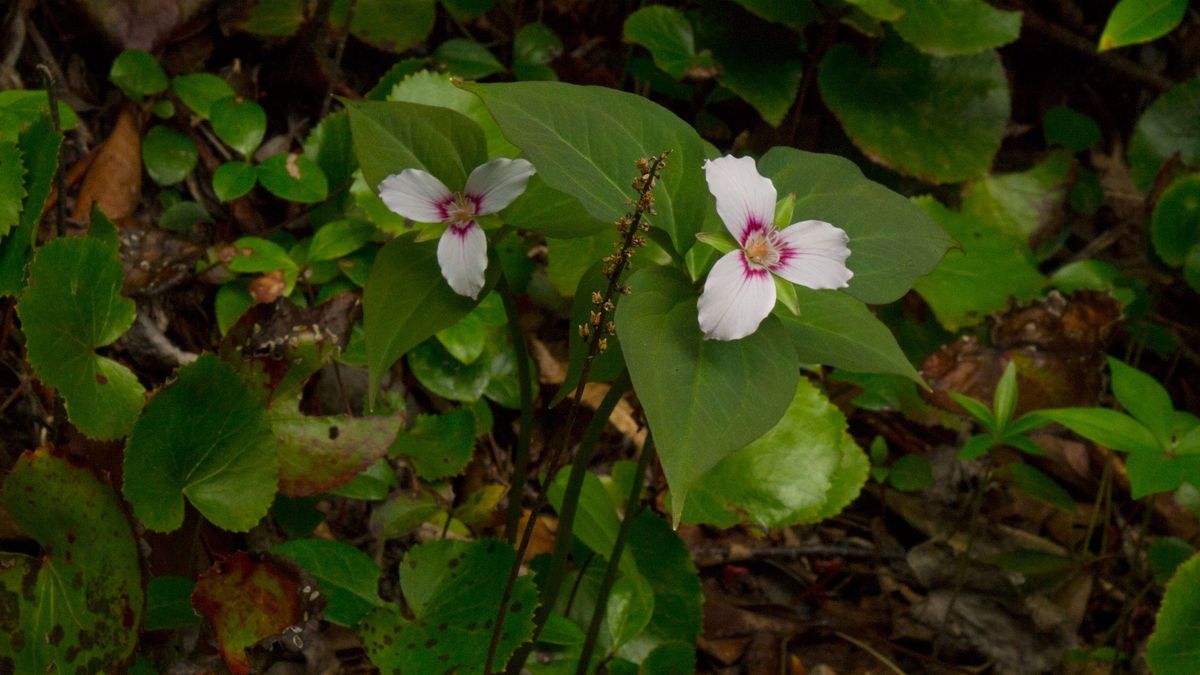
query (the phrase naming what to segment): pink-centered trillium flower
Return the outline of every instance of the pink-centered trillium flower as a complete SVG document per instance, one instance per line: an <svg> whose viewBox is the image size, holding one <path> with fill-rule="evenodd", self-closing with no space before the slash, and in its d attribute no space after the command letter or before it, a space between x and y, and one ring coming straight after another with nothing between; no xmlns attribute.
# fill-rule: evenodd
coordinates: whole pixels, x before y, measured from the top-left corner
<svg viewBox="0 0 1200 675"><path fill-rule="evenodd" d="M500 158L476 167L471 173L462 192L453 192L437 178L423 170L410 168L389 176L379 183L379 196L390 210L413 221L424 223L443 223L448 226L439 239L437 257L443 276L455 293L475 299L485 283L485 272L488 264L486 236L477 221L477 217L496 213L511 204L525 189L528 180L535 172L533 165L526 160Z"/></svg>
<svg viewBox="0 0 1200 675"><path fill-rule="evenodd" d="M772 273L789 282L815 289L845 288L853 274L844 264L850 253L847 234L841 229L823 221L805 220L779 230L774 224L777 193L771 180L759 174L753 158L725 156L715 160L707 160L704 165L708 186L715 199L718 214L740 247L722 256L710 271L698 304L699 325L707 339L734 340L752 334L770 313L776 302L776 288Z"/></svg>

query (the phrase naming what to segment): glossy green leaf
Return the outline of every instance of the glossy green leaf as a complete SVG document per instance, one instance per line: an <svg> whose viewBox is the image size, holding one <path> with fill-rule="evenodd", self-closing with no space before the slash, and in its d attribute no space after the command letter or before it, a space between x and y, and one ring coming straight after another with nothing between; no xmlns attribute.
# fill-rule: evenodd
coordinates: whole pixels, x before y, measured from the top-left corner
<svg viewBox="0 0 1200 675"><path fill-rule="evenodd" d="M132 100L141 101L144 97L154 95L165 91L169 84L166 74L155 58L145 51L138 49L125 49L114 60L109 72L109 80L118 87Z"/></svg>
<svg viewBox="0 0 1200 675"><path fill-rule="evenodd" d="M1153 632L1146 646L1146 660L1155 675L1188 675L1195 670L1195 626L1200 623L1200 555L1196 555L1179 567L1166 588Z"/></svg>
<svg viewBox="0 0 1200 675"><path fill-rule="evenodd" d="M379 598L378 587L381 571L371 558L360 550L344 543L319 539L298 539L273 546L270 552L292 560L316 579L319 584L318 588L325 600L324 618L332 623L353 628L373 608L383 605L383 601Z"/></svg>
<svg viewBox="0 0 1200 675"><path fill-rule="evenodd" d="M930 305L939 322L949 330L977 324L991 313L1008 307L1010 298L1022 301L1036 297L1045 283L1026 244L1000 231L990 223L975 215L952 211L931 197L920 197L913 200L960 243L960 248L949 251L938 267L927 276L916 281L914 288Z"/></svg>
<svg viewBox="0 0 1200 675"><path fill-rule="evenodd" d="M438 332L435 336L444 348L462 364L472 364L479 360L490 343L498 339L503 340L507 319L499 294L489 294L467 315L454 324Z"/></svg>
<svg viewBox="0 0 1200 675"><path fill-rule="evenodd" d="M380 540L404 537L424 523L438 515L439 526L445 522L441 509L433 499L425 495L414 498L403 492L394 492L384 504L378 505L371 512L370 531Z"/></svg>
<svg viewBox="0 0 1200 675"><path fill-rule="evenodd" d="M637 10L628 16L624 22L623 33L625 40L646 48L650 53L656 65L676 79L682 78L695 57L695 38L691 23L681 10L663 5L650 5Z"/></svg>
<svg viewBox="0 0 1200 675"><path fill-rule="evenodd" d="M789 335L802 363L829 365L854 372L872 372L897 374L921 384L920 377L900 348L890 330L860 301L842 292L826 290L819 291L793 285L796 294L800 313L794 316L790 311L776 309L775 314Z"/></svg>
<svg viewBox="0 0 1200 675"><path fill-rule="evenodd" d="M199 624L200 618L193 609L190 598L195 585L191 579L174 576L153 577L147 584L146 593L146 606L143 630L171 630Z"/></svg>
<svg viewBox="0 0 1200 675"><path fill-rule="evenodd" d="M518 80L557 80L557 74L549 64L562 53L563 47L562 41L548 26L540 22L532 22L524 25L517 33L513 41L513 53L512 70Z"/></svg>
<svg viewBox="0 0 1200 675"><path fill-rule="evenodd" d="M469 364L465 364L453 356L438 340L428 340L408 353L407 362L413 374L425 389L446 399L468 403L478 400L484 393L491 378L490 357L482 357Z"/></svg>
<svg viewBox="0 0 1200 675"><path fill-rule="evenodd" d="M251 100L243 100L236 97L227 97L211 104L209 115L213 130L222 141L243 155L250 157L262 142L266 129L266 113L259 104Z"/></svg>
<svg viewBox="0 0 1200 675"><path fill-rule="evenodd" d="M213 190L220 201L227 202L244 196L252 190L258 179L258 170L254 165L241 162L225 162L213 173L212 182Z"/></svg>
<svg viewBox="0 0 1200 675"><path fill-rule="evenodd" d="M286 496L309 496L331 491L345 484L385 455L403 425L403 415L354 418L343 416L308 416L300 414L293 403L290 409L280 404L270 415L272 431L277 441L280 464L279 491Z"/></svg>
<svg viewBox="0 0 1200 675"><path fill-rule="evenodd" d="M1115 450L1137 454L1142 453L1158 455L1162 454L1162 449L1152 432L1137 421L1127 415L1105 408L1059 408L1038 411L1038 415L1064 426L1087 439Z"/></svg>
<svg viewBox="0 0 1200 675"><path fill-rule="evenodd" d="M506 139L480 99L453 84L449 75L430 71L421 71L407 77L392 89L386 100L442 107L457 111L476 123L483 132L489 158L518 156L521 152ZM463 167L468 173L475 167Z"/></svg>
<svg viewBox="0 0 1200 675"><path fill-rule="evenodd" d="M621 646L641 633L652 618L654 606L654 590L639 574L621 576L612 586L605 612L605 626L608 631L609 643L613 649Z"/></svg>
<svg viewBox="0 0 1200 675"><path fill-rule="evenodd" d="M584 545L603 558L611 557L621 522L615 505L607 490L595 474L588 472L584 476L579 496L572 534ZM547 491L548 500L555 510L561 513L569 476L569 471L560 471ZM631 555L625 554L620 562L621 572L629 576L637 576L638 570Z"/></svg>
<svg viewBox="0 0 1200 675"><path fill-rule="evenodd" d="M942 59L925 56L893 39L883 44L873 63L846 44L835 45L821 62L819 84L824 101L840 122L853 142L871 159L897 171L934 183L958 182L987 173L997 151L1009 117L1010 97L1004 68L994 51Z"/></svg>
<svg viewBox="0 0 1200 675"><path fill-rule="evenodd" d="M463 85L481 97L507 137L539 168L541 177L548 186L577 198L590 214L603 222L615 222L628 208L626 201L635 195L629 185L637 173L636 160L669 150L673 151L655 192L656 226L669 233L677 251L684 252L695 243L694 234L698 229L709 200L700 165L707 154L705 145L692 127L668 111L640 96L602 87L588 87L551 82L528 82L520 83Z"/></svg>
<svg viewBox="0 0 1200 675"><path fill-rule="evenodd" d="M1099 40L1098 51L1104 51L1120 47L1152 41L1167 34L1178 26L1182 21L1188 6L1187 0L1122 0L1112 9Z"/></svg>
<svg viewBox="0 0 1200 675"><path fill-rule="evenodd" d="M121 504L111 488L90 471L44 449L22 454L6 475L0 495L0 510L24 535L36 541L41 549L37 556L0 551L0 594L4 608L0 615L0 659L12 673L75 672L117 672L129 660L137 643L144 599L138 546Z"/></svg>
<svg viewBox="0 0 1200 675"><path fill-rule="evenodd" d="M1200 106L1200 79L1192 79L1172 87L1152 103L1137 121L1130 141L1128 158L1131 177L1138 188L1147 191L1151 188L1163 164L1178 153L1183 164L1192 168L1200 164L1200 117L1194 113Z"/></svg>
<svg viewBox="0 0 1200 675"><path fill-rule="evenodd" d="M616 239L617 230L613 222L600 220L584 209L578 199L548 186L541 177L535 174L528 182L525 192L504 211L505 223L518 228L538 232L548 237L565 240L587 237L603 237L605 246ZM565 292L573 289L584 269L598 258L593 257L578 266L575 280L566 283L560 288ZM552 256L551 265L556 264Z"/></svg>
<svg viewBox="0 0 1200 675"><path fill-rule="evenodd" d="M835 483L852 482L856 493L866 477L865 472L840 474L844 454L863 452L852 442L844 444L845 418L815 385L802 378L790 406L777 424L758 439L727 457L701 477L689 494L683 516L685 522L705 523L725 527L744 522L766 527L779 527L815 522L820 519Z"/></svg>
<svg viewBox="0 0 1200 675"><path fill-rule="evenodd" d="M376 48L396 53L405 51L423 40L433 28L436 14L435 0L355 0L353 16L351 22L351 34ZM351 0L335 0L330 13L331 23L340 29L344 27Z"/></svg>
<svg viewBox="0 0 1200 675"><path fill-rule="evenodd" d="M992 174L968 185L963 194L962 213L970 214L1018 240L1026 242L1038 231L1060 222L1065 211L1068 187L1075 172L1075 160L1063 150L1051 153L1037 165L1025 171L1005 174Z"/></svg>
<svg viewBox="0 0 1200 675"><path fill-rule="evenodd" d="M1048 110L1043 117L1043 131L1047 145L1059 145L1072 153L1080 152L1093 146L1101 140L1101 130L1094 119L1069 107L1061 105Z"/></svg>
<svg viewBox="0 0 1200 675"><path fill-rule="evenodd" d="M460 474L469 462L473 454L475 433L474 417L468 408L460 408L438 415L417 415L411 428L397 435L390 449L392 456L401 455L408 457L418 475L430 481L439 480Z"/></svg>
<svg viewBox="0 0 1200 675"><path fill-rule="evenodd" d="M159 125L151 128L142 141L142 158L148 174L158 185L169 186L183 181L196 165L198 152L194 142L186 135L172 128Z"/></svg>
<svg viewBox="0 0 1200 675"><path fill-rule="evenodd" d="M272 156L257 166L257 177L260 184L271 193L285 200L303 203L316 203L324 200L328 194L328 184L324 173L314 161L303 155L295 153L286 153Z"/></svg>
<svg viewBox="0 0 1200 675"><path fill-rule="evenodd" d="M486 47L470 39L452 38L441 43L434 51L434 58L448 69L453 75L470 80L479 80L504 71L505 67Z"/></svg>
<svg viewBox="0 0 1200 675"><path fill-rule="evenodd" d="M24 177L26 172L20 148L16 142L0 142L0 241L20 222L20 216L26 194Z"/></svg>
<svg viewBox="0 0 1200 675"><path fill-rule="evenodd" d="M264 273L278 270L297 271L297 265L282 246L270 240L259 237L243 237L232 243L236 253L228 264L230 271L248 273Z"/></svg>
<svg viewBox="0 0 1200 675"><path fill-rule="evenodd" d="M167 532L177 529L183 522L185 496L203 516L219 527L234 531L248 531L265 515L275 495L280 466L267 417L258 398L240 381L234 371L211 354L204 354L195 362L179 369L177 380L155 396L133 429L125 452L124 493L138 519L151 530Z"/></svg>
<svg viewBox="0 0 1200 675"><path fill-rule="evenodd" d="M502 582L515 560L515 553L509 544L493 540L467 542L443 540L423 544L409 551L399 565L401 590L413 617L407 620L396 605L375 610L364 619L359 634L373 663L386 672L440 673L449 670L460 675L474 675L482 673L493 625L504 589ZM528 576L516 580L496 654L495 664L502 664L532 632L537 590Z"/></svg>
<svg viewBox="0 0 1200 675"><path fill-rule="evenodd" d="M664 519L647 509L635 516L629 531L627 549L633 556L641 575L654 592L653 615L642 632L619 648L618 655L635 662L642 662L657 648L672 641L693 644L701 633L703 596L697 571L686 546Z"/></svg>
<svg viewBox="0 0 1200 675"><path fill-rule="evenodd" d="M54 240L39 249L30 267L29 282L18 303L18 313L27 341L27 357L41 381L58 389L64 399L69 420L84 434L97 439L116 439L128 434L143 407L144 389L130 370L114 361L96 354L95 349L112 344L132 325L135 317L135 303L121 295L123 279L121 262L115 246L92 238L64 238Z"/></svg>
<svg viewBox="0 0 1200 675"><path fill-rule="evenodd" d="M696 294L688 280L670 268L647 267L631 276L628 283L634 291L618 304L616 322L629 372L653 433L659 457L672 494L672 513L677 521L683 510L687 494L705 472L776 425L793 399L799 379L798 358L778 320L768 317L754 334L737 341L705 340L697 325Z"/></svg>
<svg viewBox="0 0 1200 675"><path fill-rule="evenodd" d="M894 20L892 26L900 36L923 52L938 57L974 54L1015 41L1020 33L1021 12L999 10L983 0L892 0L904 13Z"/></svg>
<svg viewBox="0 0 1200 675"><path fill-rule="evenodd" d="M208 73L195 73L176 77L173 81L172 88L181 101L200 117L204 119L208 119L212 105L218 101L235 95L233 89L221 78Z"/></svg>
<svg viewBox="0 0 1200 675"><path fill-rule="evenodd" d="M936 267L952 241L941 226L917 205L877 183L867 179L855 165L841 157L806 152L790 148L775 147L758 162L759 171L772 180L779 194L796 194L793 221L812 219L823 220L847 231L851 253L846 265L856 274L843 292L865 302L878 304L891 302L903 296L918 278Z"/></svg>
<svg viewBox="0 0 1200 675"><path fill-rule="evenodd" d="M375 229L371 224L357 220L337 220L321 226L315 233L309 248L308 257L309 262L337 259L355 251L362 247L375 234Z"/></svg>
<svg viewBox="0 0 1200 675"><path fill-rule="evenodd" d="M1190 174L1175 180L1160 196L1154 208L1150 226L1150 232L1155 251L1164 262L1175 268L1183 265L1190 252L1200 244L1200 174Z"/></svg>
<svg viewBox="0 0 1200 675"><path fill-rule="evenodd" d="M1108 362L1112 379L1112 390L1117 399L1126 410L1154 434L1165 447L1171 437L1174 408L1169 393L1155 378L1116 359L1109 357Z"/></svg>

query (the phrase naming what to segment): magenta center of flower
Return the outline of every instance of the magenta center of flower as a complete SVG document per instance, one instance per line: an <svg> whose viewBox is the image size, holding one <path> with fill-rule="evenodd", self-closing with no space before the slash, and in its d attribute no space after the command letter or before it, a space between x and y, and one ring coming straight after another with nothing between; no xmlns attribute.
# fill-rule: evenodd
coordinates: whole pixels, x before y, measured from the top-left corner
<svg viewBox="0 0 1200 675"><path fill-rule="evenodd" d="M743 250L748 261L753 264L762 268L770 270L779 265L783 257L784 247L779 231L774 228L765 228L756 230L747 235L743 246Z"/></svg>
<svg viewBox="0 0 1200 675"><path fill-rule="evenodd" d="M477 215L477 201L470 196L456 193L448 203L443 207L445 214L444 220L448 223L462 225L471 221Z"/></svg>

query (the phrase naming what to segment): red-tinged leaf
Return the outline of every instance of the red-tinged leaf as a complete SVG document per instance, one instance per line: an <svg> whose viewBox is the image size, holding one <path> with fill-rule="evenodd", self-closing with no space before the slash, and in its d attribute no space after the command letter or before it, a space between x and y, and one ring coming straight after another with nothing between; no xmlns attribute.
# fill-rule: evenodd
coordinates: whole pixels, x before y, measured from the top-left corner
<svg viewBox="0 0 1200 675"><path fill-rule="evenodd" d="M273 558L258 558L244 552L238 552L213 566L199 578L192 596L192 605L210 624L217 636L222 657L234 675L246 675L252 671L245 649L302 621L302 606L299 574L292 565Z"/></svg>
<svg viewBox="0 0 1200 675"><path fill-rule="evenodd" d="M304 416L293 410L285 413L272 413L272 428L277 438L281 464L280 479L280 493L289 496L309 496L327 492L342 486L384 456L403 425L404 416L353 418L345 416Z"/></svg>

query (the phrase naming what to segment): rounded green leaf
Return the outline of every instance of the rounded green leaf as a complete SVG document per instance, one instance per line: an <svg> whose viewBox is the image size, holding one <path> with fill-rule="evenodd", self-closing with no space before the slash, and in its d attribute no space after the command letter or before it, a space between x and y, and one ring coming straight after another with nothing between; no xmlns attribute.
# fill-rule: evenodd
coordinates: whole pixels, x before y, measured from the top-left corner
<svg viewBox="0 0 1200 675"><path fill-rule="evenodd" d="M1010 99L1007 81L1002 64L994 51L942 59L925 56L897 41L892 39L883 44L874 64L847 44L838 44L822 59L819 84L824 101L840 122L853 142L871 159L889 168L934 183L958 182L981 175L989 169L1000 144L1009 116Z"/></svg>
<svg viewBox="0 0 1200 675"><path fill-rule="evenodd" d="M1188 5L1188 0L1121 0L1113 9L1107 21L1099 41L1098 50L1103 51L1124 46L1152 41L1168 33L1179 25L1183 19Z"/></svg>
<svg viewBox="0 0 1200 675"><path fill-rule="evenodd" d="M165 72L153 56L141 49L128 49L120 53L110 68L109 80L119 87L127 96L135 101L141 101L143 97L160 93L168 88L168 80Z"/></svg>
<svg viewBox="0 0 1200 675"><path fill-rule="evenodd" d="M241 162L225 162L214 172L212 180L213 189L220 201L227 202L244 196L252 190L258 178L258 172L255 166Z"/></svg>
<svg viewBox="0 0 1200 675"><path fill-rule="evenodd" d="M775 426L793 399L799 379L799 366L796 353L778 320L768 317L753 335L734 341L705 340L697 324L696 293L686 278L671 268L647 267L633 274L627 283L633 290L617 307L616 324L629 372L650 426L672 497L672 512L677 521L689 491L700 477L724 458L753 441Z"/></svg>
<svg viewBox="0 0 1200 675"><path fill-rule="evenodd" d="M315 203L324 200L328 194L328 185L324 173L314 161L303 155L295 153L274 155L257 166L258 182L271 193L286 200L303 203Z"/></svg>
<svg viewBox="0 0 1200 675"><path fill-rule="evenodd" d="M150 129L143 140L142 147L142 159L149 175L157 183L164 186L174 185L184 180L197 164L198 152L194 142L186 135L169 127L158 125Z"/></svg>
<svg viewBox="0 0 1200 675"><path fill-rule="evenodd" d="M1166 588L1153 632L1146 646L1146 660L1155 675L1190 675L1195 672L1196 658L1195 627L1200 624L1200 555L1196 555L1178 568Z"/></svg>
<svg viewBox="0 0 1200 675"><path fill-rule="evenodd" d="M895 461L889 469L887 479L889 484L896 489L903 491L917 491L923 489L932 479L932 471L930 463L922 456L914 454L906 454Z"/></svg>
<svg viewBox="0 0 1200 675"><path fill-rule="evenodd" d="M892 0L904 14L893 20L892 26L900 36L923 52L939 57L973 54L1015 41L1020 33L1021 12L999 10L983 0Z"/></svg>
<svg viewBox="0 0 1200 675"><path fill-rule="evenodd" d="M198 203L190 201L180 201L167 208L161 216L158 223L161 228L174 231L185 231L201 223L211 223L213 219L211 214Z"/></svg>
<svg viewBox="0 0 1200 675"><path fill-rule="evenodd" d="M1139 189L1150 190L1163 164L1178 153L1183 165L1191 167L1200 164L1200 116L1194 112L1200 108L1200 79L1192 79L1175 86L1155 100L1136 123L1129 147L1129 161L1131 177Z"/></svg>
<svg viewBox="0 0 1200 675"><path fill-rule="evenodd" d="M375 228L369 223L358 220L338 220L324 225L316 231L309 248L308 257L309 262L332 260L345 256L361 248L375 234Z"/></svg>
<svg viewBox="0 0 1200 675"><path fill-rule="evenodd" d="M113 490L90 471L44 449L22 454L6 476L0 496L0 510L27 536L38 542L42 552L35 556L0 551L0 661L9 673L119 672L136 647L144 599L138 548L129 523Z"/></svg>
<svg viewBox="0 0 1200 675"><path fill-rule="evenodd" d="M112 344L133 324L136 309L133 301L121 295L123 280L122 265L115 246L92 238L60 238L39 248L30 267L29 282L18 303L18 314L26 337L27 357L41 381L58 389L64 399L69 419L84 434L97 439L116 439L128 434L144 405L144 389L130 370L110 359L96 355L94 349Z"/></svg>
<svg viewBox="0 0 1200 675"><path fill-rule="evenodd" d="M695 57L695 40L692 25L686 16L678 9L662 5L652 5L640 9L628 16L624 23L623 32L625 40L646 48L651 54L656 65L676 79L682 78Z"/></svg>
<svg viewBox="0 0 1200 675"><path fill-rule="evenodd" d="M462 114L479 125L484 134L487 150L487 157L516 157L521 152L506 139L480 99L453 84L450 75L431 71L422 71L408 76L391 90L388 100L448 108ZM465 167L468 172L474 167ZM536 174L532 180L537 180Z"/></svg>
<svg viewBox="0 0 1200 675"><path fill-rule="evenodd" d="M222 141L245 156L251 156L261 143L266 131L266 113L258 103L250 100L242 100L236 97L229 97L214 102L210 108L210 120L213 130Z"/></svg>
<svg viewBox="0 0 1200 675"><path fill-rule="evenodd" d="M324 618L332 623L352 628L374 608L382 604L377 590L381 571L370 556L354 547L340 542L317 539L300 539L273 546L270 552L292 560L314 577L320 584L319 589L326 601Z"/></svg>
<svg viewBox="0 0 1200 675"><path fill-rule="evenodd" d="M178 76L174 80L172 86L176 94L185 105L203 119L207 119L213 104L222 99L234 96L234 91L223 79L208 73L196 73Z"/></svg>
<svg viewBox="0 0 1200 675"><path fill-rule="evenodd" d="M397 435L390 449L392 456L403 455L408 457L417 474L430 481L443 479L462 473L471 458L474 449L475 427L474 416L468 408L459 408L440 415L418 415L410 429Z"/></svg>
<svg viewBox="0 0 1200 675"><path fill-rule="evenodd" d="M918 278L936 267L952 242L946 232L918 206L881 185L866 178L852 162L838 156L810 153L790 148L777 147L768 152L758 163L759 170L773 181L779 195L795 194L793 221L813 219L823 220L847 231L851 254L846 264L856 273L843 293L868 303L887 303L902 297Z"/></svg>
<svg viewBox="0 0 1200 675"><path fill-rule="evenodd" d="M1043 130L1047 144L1057 144L1072 152L1079 152L1091 147L1101 140L1101 131L1094 119L1069 107L1060 105L1048 110L1043 117Z"/></svg>
<svg viewBox="0 0 1200 675"><path fill-rule="evenodd" d="M456 76L471 80L478 80L505 71L504 66L486 47L470 39L452 38L441 43L434 51L434 58Z"/></svg>
<svg viewBox="0 0 1200 675"><path fill-rule="evenodd" d="M331 491L345 484L385 455L403 424L403 415L352 418L345 416L303 416L294 406L288 410L272 410L270 417L272 430L277 440L280 464L279 491L286 496L309 496Z"/></svg>
<svg viewBox="0 0 1200 675"><path fill-rule="evenodd" d="M232 369L208 352L193 363L179 369L177 380L155 396L133 429L125 453L124 492L138 519L149 529L166 533L177 529L183 522L185 496L205 518L218 526L233 531L248 531L265 515L275 496L280 466L269 423L260 401L238 378Z"/></svg>
<svg viewBox="0 0 1200 675"><path fill-rule="evenodd" d="M1192 174L1183 177L1172 183L1162 194L1154 209L1150 226L1152 241L1156 252L1166 264L1176 267L1181 266L1188 254L1200 241L1200 175Z"/></svg>
<svg viewBox="0 0 1200 675"><path fill-rule="evenodd" d="M539 80L557 80L557 74L549 64L562 53L563 47L562 41L555 32L542 22L532 22L524 25L517 33L513 41L513 53L512 70L517 79L522 81Z"/></svg>
<svg viewBox="0 0 1200 675"><path fill-rule="evenodd" d="M463 363L453 355L438 340L428 340L408 353L407 361L413 374L424 388L447 399L467 403L475 402L483 395L491 376L490 369L490 354L468 364Z"/></svg>
<svg viewBox="0 0 1200 675"><path fill-rule="evenodd" d="M605 626L608 632L608 642L615 649L638 635L648 624L652 616L654 605L654 591L639 574L621 576L612 586L605 612Z"/></svg>

